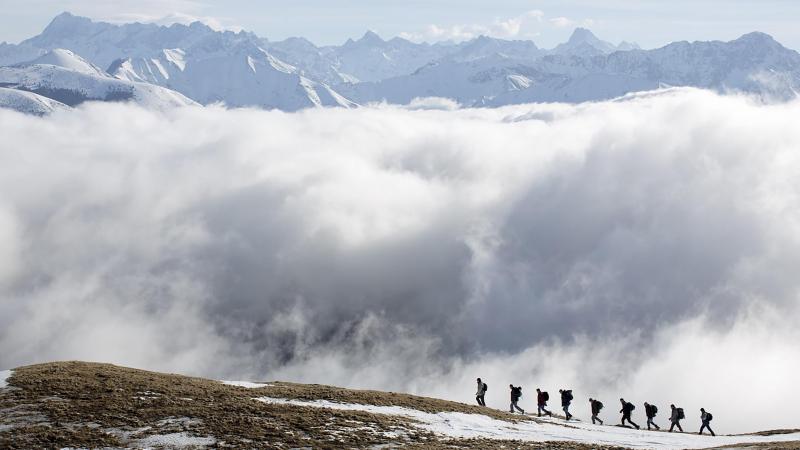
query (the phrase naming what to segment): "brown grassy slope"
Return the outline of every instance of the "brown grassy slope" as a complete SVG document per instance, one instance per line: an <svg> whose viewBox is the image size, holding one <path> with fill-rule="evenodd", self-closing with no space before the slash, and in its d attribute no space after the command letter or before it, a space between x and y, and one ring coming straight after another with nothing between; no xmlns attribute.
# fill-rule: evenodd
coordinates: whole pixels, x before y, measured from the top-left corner
<svg viewBox="0 0 800 450"><path fill-rule="evenodd" d="M13 387L0 392L0 426L13 426L0 432L0 448L121 447L135 445L136 439L155 434L186 432L191 435L218 439L215 447L251 448L365 448L382 444L415 449L492 449L496 448L567 449L611 448L570 443L523 443L512 441L466 440L445 440L414 427L410 419L386 415L286 405L270 405L255 401L253 397L264 396L300 399L325 399L343 402L405 406L430 412L455 411L486 414L502 420L517 420L518 416L470 405L402 394L351 390L325 386L279 383L272 387L252 389L224 385L216 381L85 362L59 362L24 367L15 370L8 383ZM386 437L393 431L396 437Z"/></svg>

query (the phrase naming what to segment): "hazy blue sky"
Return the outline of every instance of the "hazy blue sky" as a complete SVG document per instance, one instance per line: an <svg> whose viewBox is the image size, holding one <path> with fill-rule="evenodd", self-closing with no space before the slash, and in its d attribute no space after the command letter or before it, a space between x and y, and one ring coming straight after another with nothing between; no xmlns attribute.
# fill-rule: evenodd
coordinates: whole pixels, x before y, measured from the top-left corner
<svg viewBox="0 0 800 450"><path fill-rule="evenodd" d="M622 40L635 41L645 47L655 47L677 40L728 40L753 30L767 32L789 47L800 48L800 0L609 0L601 1L579 0L504 0L482 1L458 0L409 0L399 1L377 0L270 0L256 1L234 0L219 1L205 0L0 0L0 41L16 42L39 33L55 15L65 10L97 19L116 21L155 21L164 17L182 22L197 16L220 26L246 29L273 40L302 35L319 44L341 43L349 37L358 37L370 28L385 37L400 35L420 40L465 39L481 33L507 38L531 39L541 46L550 47L566 39L574 27L580 25L590 28L601 38L616 42Z"/></svg>

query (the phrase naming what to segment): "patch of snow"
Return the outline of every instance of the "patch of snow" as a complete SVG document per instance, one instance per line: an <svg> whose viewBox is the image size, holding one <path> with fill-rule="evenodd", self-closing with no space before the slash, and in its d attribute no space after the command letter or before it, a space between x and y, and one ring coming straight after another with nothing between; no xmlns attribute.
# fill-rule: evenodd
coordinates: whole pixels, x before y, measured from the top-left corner
<svg viewBox="0 0 800 450"><path fill-rule="evenodd" d="M134 441L136 444L143 447L159 447L176 448L199 447L203 447L215 444L217 439L210 437L201 437L191 436L185 432L174 433L159 435L154 435Z"/></svg>
<svg viewBox="0 0 800 450"><path fill-rule="evenodd" d="M202 424L202 420L194 418L186 417L169 417L156 422L156 426L160 427L164 427L170 425L180 425L189 426L198 425Z"/></svg>
<svg viewBox="0 0 800 450"><path fill-rule="evenodd" d="M531 86L532 80L529 78L522 75L515 74L513 75L509 75L508 79L512 84L515 88L519 90L526 89Z"/></svg>
<svg viewBox="0 0 800 450"><path fill-rule="evenodd" d="M222 383L226 385L235 386L246 388L257 388L270 387L275 385L267 383L257 383L246 381L229 381L223 380Z"/></svg>
<svg viewBox="0 0 800 450"><path fill-rule="evenodd" d="M11 377L13 371L9 370L1 370L0 373L0 388L4 388L8 386L7 383L7 379Z"/></svg>
<svg viewBox="0 0 800 450"><path fill-rule="evenodd" d="M529 441L534 442L559 441L569 441L634 448L663 449L694 448L699 449L726 445L793 441L800 440L800 433L770 436L702 436L691 433L672 433L630 429L609 425L603 426L571 421L565 426L565 421L554 419L539 419L539 422L524 419L516 423L492 418L484 415L453 412L429 413L403 407L337 403L324 400L308 401L293 400L265 397L254 399L265 403L327 408L341 410L355 410L378 414L394 415L413 419L420 423L413 425L440 435L453 438L476 438Z"/></svg>
<svg viewBox="0 0 800 450"><path fill-rule="evenodd" d="M102 431L123 440L130 440L132 436L146 431L151 429L152 427L147 426L135 429L107 428Z"/></svg>
<svg viewBox="0 0 800 450"><path fill-rule="evenodd" d="M180 71L184 71L186 66L185 57L185 53L182 49L179 48L175 49L164 49L163 53L168 61L172 63L179 68Z"/></svg>
<svg viewBox="0 0 800 450"><path fill-rule="evenodd" d="M161 76L165 79L169 79L169 74L161 64L159 60L154 58L152 59L151 60L152 64L157 68Z"/></svg>
<svg viewBox="0 0 800 450"><path fill-rule="evenodd" d="M259 49L266 57L268 62L272 67L278 71L288 74L293 74L297 72L297 69L293 66L282 61L276 58L264 50L260 48Z"/></svg>

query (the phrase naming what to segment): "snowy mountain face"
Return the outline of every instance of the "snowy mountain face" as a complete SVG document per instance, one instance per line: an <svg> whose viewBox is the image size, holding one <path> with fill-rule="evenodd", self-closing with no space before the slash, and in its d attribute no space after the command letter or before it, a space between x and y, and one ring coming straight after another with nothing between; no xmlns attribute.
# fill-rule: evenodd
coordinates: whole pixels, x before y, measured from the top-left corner
<svg viewBox="0 0 800 450"><path fill-rule="evenodd" d="M93 21L87 18L64 13L55 18L40 35L24 41L19 46L25 48L35 48L48 51L58 48L68 49L105 70L116 60L122 58L147 57L167 48L203 48L207 53L223 52L241 42L258 41L257 37L249 33L218 32L199 22L187 26L178 24L163 26L152 24L133 23L121 25Z"/></svg>
<svg viewBox="0 0 800 450"><path fill-rule="evenodd" d="M59 110L67 110L70 108L64 104L43 96L30 92L7 88L0 87L0 108L10 109L29 114L43 116Z"/></svg>
<svg viewBox="0 0 800 450"><path fill-rule="evenodd" d="M323 84L302 76L296 68L279 60L262 48L250 42L241 42L226 48L222 51L210 51L208 46L168 49L164 49L148 57L129 58L115 62L108 70L118 78L136 82L145 82L167 87L182 93L203 104L221 102L234 107L250 106L291 111L314 106L334 106L351 107L355 105Z"/></svg>
<svg viewBox="0 0 800 450"><path fill-rule="evenodd" d="M469 61L488 56L498 55L532 60L544 53L531 41L510 41L483 36L458 44L438 44L416 43L400 38L396 38L386 41L373 32L368 32L357 41L349 40L343 45L318 48L304 38L291 38L284 41L266 44L270 51L283 60L288 62L303 70L308 76L333 85L344 83L375 82L386 79L410 74L422 67L443 59L451 59L457 61Z"/></svg>
<svg viewBox="0 0 800 450"><path fill-rule="evenodd" d="M49 50L66 47L96 65L105 68L115 77L130 82L151 84L177 91L190 98L203 104L222 102L230 106L251 106L282 109L291 111L312 106L353 106L353 104L323 84L303 76L297 69L273 56L261 47L262 40L251 33L218 32L199 22L186 26L177 24L168 27L138 23L117 25L99 22L65 13L56 17L43 33L20 44L19 48ZM16 53L24 54L17 48Z"/></svg>
<svg viewBox="0 0 800 450"><path fill-rule="evenodd" d="M330 84L368 82L408 74L420 67L445 56L454 51L454 47L443 45L417 44L398 37L386 42L373 32L368 32L358 40L349 40L341 46L317 47L303 38L292 38L278 42L265 42L267 49L283 60L297 67L310 77Z"/></svg>
<svg viewBox="0 0 800 450"><path fill-rule="evenodd" d="M68 50L56 49L29 63L0 67L0 87L33 93L65 105L74 106L87 101L131 101L149 108L162 109L195 104L195 102L176 92L151 84L126 81L115 78Z"/></svg>
<svg viewBox="0 0 800 450"><path fill-rule="evenodd" d="M763 33L752 33L730 42L678 42L653 50L613 51L607 54L595 47L590 52L588 41L581 42L577 49L585 52L563 49L540 57L533 61L517 58L490 56L475 60L439 62L425 67L410 75L369 83L336 87L339 91L360 103L383 100L405 102L416 97L438 96L452 98L471 106L496 106L533 102L578 102L608 99L638 91L656 89L664 85L702 87L722 92L740 91L758 94L769 100L784 100L795 98L800 84L800 54L784 47Z"/></svg>
<svg viewBox="0 0 800 450"><path fill-rule="evenodd" d="M98 22L66 13L57 16L41 34L16 45L0 43L0 65L7 66L26 62L31 65L59 67L92 78L112 76L122 81L174 90L202 104L221 102L233 107L248 106L293 111L311 106L348 106L382 100L405 104L418 97L446 97L471 106L494 106L530 102L578 102L606 99L666 85L702 87L722 92L739 91L757 94L770 101L795 98L800 84L800 55L761 33L752 33L730 42L677 42L651 51L626 42L617 45L601 40L587 29L577 28L568 41L551 50L540 49L532 41L510 41L482 36L466 42L429 44L395 38L386 41L373 32L339 46L318 47L304 38L291 38L275 43L246 32L218 32L201 23L165 26L138 23L119 25ZM50 74L50 80L63 77L69 90L80 84L70 76ZM85 59L84 63L76 62L76 57Z"/></svg>
<svg viewBox="0 0 800 450"><path fill-rule="evenodd" d="M541 72L528 62L496 54L463 62L450 58L433 63L419 69L411 75L392 78L373 83L363 83L337 86L338 90L348 97L364 103L385 100L391 103L405 104L418 97L441 97L453 99L464 105L479 105L503 92L519 92L541 83L556 83L563 82L563 77Z"/></svg>

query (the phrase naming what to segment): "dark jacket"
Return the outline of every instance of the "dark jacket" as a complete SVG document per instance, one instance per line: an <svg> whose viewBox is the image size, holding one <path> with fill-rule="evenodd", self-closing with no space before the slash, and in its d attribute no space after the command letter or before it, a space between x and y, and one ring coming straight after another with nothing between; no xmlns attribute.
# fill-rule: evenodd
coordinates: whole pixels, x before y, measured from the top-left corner
<svg viewBox="0 0 800 450"><path fill-rule="evenodd" d="M600 402L597 400L593 400L591 403L591 411L593 416L596 416L600 411Z"/></svg>
<svg viewBox="0 0 800 450"><path fill-rule="evenodd" d="M561 402L563 406L568 406L571 402L571 391L567 390L561 392Z"/></svg>
<svg viewBox="0 0 800 450"><path fill-rule="evenodd" d="M545 399L545 394L543 391L539 391L537 394L537 401L538 405L542 405L542 406L546 405L547 401Z"/></svg>
<svg viewBox="0 0 800 450"><path fill-rule="evenodd" d="M522 394L521 389L521 387L512 387L511 390L511 401L515 402L519 400Z"/></svg>
<svg viewBox="0 0 800 450"><path fill-rule="evenodd" d="M622 409L619 411L622 413L626 416L629 416L632 412L634 408L633 404L629 402L625 402L622 406Z"/></svg>

